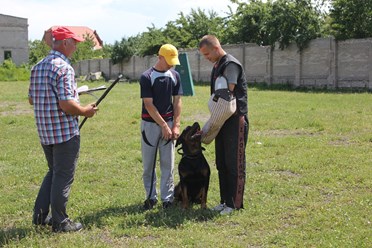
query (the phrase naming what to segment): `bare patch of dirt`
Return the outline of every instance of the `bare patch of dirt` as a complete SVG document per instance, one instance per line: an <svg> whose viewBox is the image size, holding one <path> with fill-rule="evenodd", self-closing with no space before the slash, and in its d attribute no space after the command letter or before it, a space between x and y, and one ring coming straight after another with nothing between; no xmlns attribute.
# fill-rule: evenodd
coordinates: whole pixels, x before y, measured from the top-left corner
<svg viewBox="0 0 372 248"><path fill-rule="evenodd" d="M353 142L347 137L342 137L336 140L331 141L327 144L334 146L348 146L353 144Z"/></svg>
<svg viewBox="0 0 372 248"><path fill-rule="evenodd" d="M300 177L300 174L293 172L289 170L280 170L282 171L277 171L275 172L281 175L283 175L289 177Z"/></svg>
<svg viewBox="0 0 372 248"><path fill-rule="evenodd" d="M277 130L269 130L255 131L254 130L255 134L263 136L274 136L278 137L293 136L308 136L319 135L322 133L318 132L313 132L305 130L297 130L279 129L281 130L275 129Z"/></svg>
<svg viewBox="0 0 372 248"><path fill-rule="evenodd" d="M194 122L199 122L200 125L202 125L209 119L210 115L205 113L199 112L200 113L196 112L188 116L182 117L183 122L189 123L192 124Z"/></svg>
<svg viewBox="0 0 372 248"><path fill-rule="evenodd" d="M21 104L13 102L1 102L0 105L0 115L3 116L13 116L28 115L33 114L33 110L31 106L27 103L23 103Z"/></svg>

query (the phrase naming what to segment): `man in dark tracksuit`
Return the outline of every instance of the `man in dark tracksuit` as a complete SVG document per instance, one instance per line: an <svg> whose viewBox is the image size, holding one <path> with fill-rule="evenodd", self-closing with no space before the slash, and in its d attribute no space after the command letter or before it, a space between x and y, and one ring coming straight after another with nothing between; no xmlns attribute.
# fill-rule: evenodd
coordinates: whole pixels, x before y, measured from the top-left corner
<svg viewBox="0 0 372 248"><path fill-rule="evenodd" d="M237 110L230 118L225 121L221 129L215 139L215 150L216 162L219 178L221 203L213 209L223 214L229 214L237 209L243 208L243 199L246 175L246 167L245 150L247 141L249 126L247 115L248 109L247 98L247 84L243 68L240 62L231 55L226 53L222 48L217 38L212 35L206 35L201 40L199 44L199 50L205 58L214 64L211 77L211 93L214 93L215 86L215 82L218 77L223 77L227 82L229 92L236 98L237 104Z"/></svg>

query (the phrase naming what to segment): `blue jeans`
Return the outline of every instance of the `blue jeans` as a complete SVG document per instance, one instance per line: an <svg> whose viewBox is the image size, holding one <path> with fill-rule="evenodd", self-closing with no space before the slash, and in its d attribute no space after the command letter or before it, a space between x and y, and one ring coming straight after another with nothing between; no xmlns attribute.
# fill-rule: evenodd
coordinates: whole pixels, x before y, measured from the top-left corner
<svg viewBox="0 0 372 248"><path fill-rule="evenodd" d="M53 223L58 224L64 221L68 216L66 212L66 208L70 192L71 186L74 180L74 176L80 149L80 136L75 136L68 141L63 143L50 145L42 145L48 165L49 169L44 178L35 202L34 213L34 217L44 220L48 215L50 206Z"/></svg>

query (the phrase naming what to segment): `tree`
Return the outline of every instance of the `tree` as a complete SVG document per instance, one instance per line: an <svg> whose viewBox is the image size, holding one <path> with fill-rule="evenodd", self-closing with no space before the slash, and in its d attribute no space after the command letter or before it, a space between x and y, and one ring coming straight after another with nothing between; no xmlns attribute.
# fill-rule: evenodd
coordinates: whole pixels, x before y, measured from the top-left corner
<svg viewBox="0 0 372 248"><path fill-rule="evenodd" d="M295 42L300 50L306 47L309 41L318 37L320 37L321 14L317 9L312 6L311 0L278 0L272 3L268 1L268 4L272 5L269 12L270 19L268 19L266 25L268 44L274 46L275 42L279 42L279 48L283 49L288 46L293 42Z"/></svg>
<svg viewBox="0 0 372 248"><path fill-rule="evenodd" d="M300 50L306 47L309 41L320 36L320 27L322 22L321 15L318 6L322 5L323 0L275 0L277 1L270 0L266 1L258 0L252 0L244 2L239 0L229 0L233 3L238 4L237 11L230 18L227 23L228 27L226 38L228 43L252 42L261 45L269 45L274 47L276 42L280 43L278 48L283 49L292 43L296 43Z"/></svg>
<svg viewBox="0 0 372 248"><path fill-rule="evenodd" d="M94 38L92 35L86 34L87 35L83 35L84 39L84 41L77 44L77 48L73 55L71 59L72 63L83 60L98 58L103 58L104 56L104 50L102 49L94 49L95 45Z"/></svg>
<svg viewBox="0 0 372 248"><path fill-rule="evenodd" d="M134 55L133 38L122 38L122 39L120 42L116 41L112 48L111 57L113 64L116 64L121 63L125 60L130 58L130 57Z"/></svg>
<svg viewBox="0 0 372 248"><path fill-rule="evenodd" d="M30 65L34 65L48 54L50 50L50 47L44 42L39 40L35 40L33 41L29 41L29 63Z"/></svg>
<svg viewBox="0 0 372 248"><path fill-rule="evenodd" d="M144 32L141 34L137 36L138 46L137 44L136 50L136 54L140 55L141 56L152 55L157 54L159 49L162 44L167 43L172 43L170 38L167 38L164 34L162 29L158 29L153 24L152 27L147 27L148 31Z"/></svg>
<svg viewBox="0 0 372 248"><path fill-rule="evenodd" d="M330 11L331 25L331 29L330 33L334 35L337 40L343 40L353 38L363 38L372 37L372 0L332 0L332 5Z"/></svg>
<svg viewBox="0 0 372 248"><path fill-rule="evenodd" d="M199 41L201 37L207 34L213 34L217 36L222 36L224 28L224 22L222 18L214 11L208 11L207 15L202 9L198 8L197 10L191 9L190 15L186 15L182 12L179 13L179 18L174 21L168 22L164 31L164 36L169 38L173 42L176 47L188 48L192 48L197 46Z"/></svg>
<svg viewBox="0 0 372 248"><path fill-rule="evenodd" d="M153 24L152 27L147 27L148 31L141 33L136 36L132 36L128 38L122 38L121 42L116 41L112 48L111 57L114 64L121 63L132 56L135 55L143 56L157 54L158 51L161 45L170 41L164 35L162 29L158 29Z"/></svg>
<svg viewBox="0 0 372 248"><path fill-rule="evenodd" d="M86 35L83 42L79 42L77 45L77 49L74 53L71 59L71 62L74 63L81 60L91 59L98 58L107 58L111 56L111 49L112 49L110 45L104 45L102 49L94 49L95 44L92 36ZM51 49L44 41L36 40L33 41L29 41L29 64L34 65L42 59L48 54Z"/></svg>
<svg viewBox="0 0 372 248"><path fill-rule="evenodd" d="M190 15L184 15L181 11L180 18L175 21L171 21L167 23L165 29L161 29L157 28L153 25L147 28L148 30L136 36L130 37L128 39L123 38L121 42L115 42L115 43L112 49L112 55L113 63L119 63L135 54L140 56L153 55L158 53L160 46L166 43L170 43L179 48L188 48L197 46L200 38L204 35L210 33L217 35L221 33L223 23L222 18L218 17L216 12L211 11L208 15L199 9L197 10L192 10Z"/></svg>
<svg viewBox="0 0 372 248"><path fill-rule="evenodd" d="M226 38L228 41L228 43L239 43L244 42L251 43L255 43L259 45L265 45L269 44L267 35L267 31L265 25L268 19L270 18L268 13L270 5L261 1L250 1L250 3L246 3L240 2L236 0L231 0L231 2L238 4L236 12L230 18L227 23L228 28L226 34Z"/></svg>

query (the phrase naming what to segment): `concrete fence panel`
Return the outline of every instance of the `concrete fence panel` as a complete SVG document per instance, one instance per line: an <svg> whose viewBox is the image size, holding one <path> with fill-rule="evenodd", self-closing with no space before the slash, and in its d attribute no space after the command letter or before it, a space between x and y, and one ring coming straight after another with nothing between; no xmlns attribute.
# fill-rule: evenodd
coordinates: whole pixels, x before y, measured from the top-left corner
<svg viewBox="0 0 372 248"><path fill-rule="evenodd" d="M370 57L369 50L371 46L372 39L368 40L357 40L353 39L355 40L350 40L338 42L338 82L338 86L342 88L349 87L368 87L369 82L370 66Z"/></svg>
<svg viewBox="0 0 372 248"><path fill-rule="evenodd" d="M330 73L331 49L330 44L331 40L327 39L320 39L316 40L313 40L308 47L302 51L301 56L301 77L300 86L324 86L333 87L333 85L329 84L328 77Z"/></svg>
<svg viewBox="0 0 372 248"><path fill-rule="evenodd" d="M251 82L264 82L271 83L271 77L272 72L270 67L271 53L271 47L261 47L256 45L254 46L246 46L245 51L245 71L247 80Z"/></svg>
<svg viewBox="0 0 372 248"><path fill-rule="evenodd" d="M271 67L272 65L273 76L272 74L273 79L272 80L274 84L295 84L296 72L298 70L297 66L299 65L299 58L298 49L296 45L292 44L286 50L280 50L277 46L273 52L273 57Z"/></svg>
<svg viewBox="0 0 372 248"><path fill-rule="evenodd" d="M312 87L343 88L351 87L372 89L372 38L366 39L356 39L344 41L336 41L333 37L312 40L306 48L300 52L296 45L292 44L284 50L280 50L277 45L273 50L268 46L260 46L253 44L240 44L223 46L224 50L237 58L244 66L248 83L259 82L265 82L269 84L290 84L295 86ZM153 55L144 57L134 56L120 64L113 65L110 59L80 61L80 62L74 65L77 76L83 75L87 75L91 72L101 71L107 76L111 78L116 78L117 74L122 73L131 80L139 80L141 73L156 63L158 57ZM210 79L212 64L208 61L199 53L198 49L180 49L180 52L187 53L192 76L194 82L203 81L207 83Z"/></svg>

